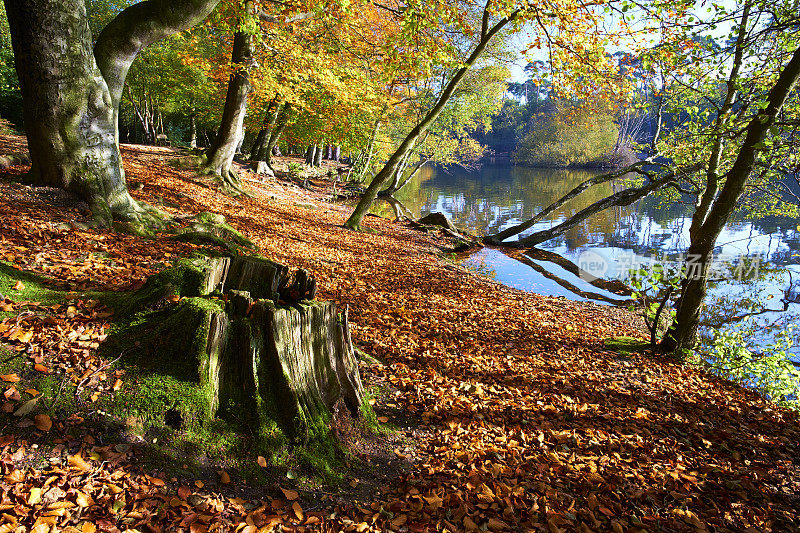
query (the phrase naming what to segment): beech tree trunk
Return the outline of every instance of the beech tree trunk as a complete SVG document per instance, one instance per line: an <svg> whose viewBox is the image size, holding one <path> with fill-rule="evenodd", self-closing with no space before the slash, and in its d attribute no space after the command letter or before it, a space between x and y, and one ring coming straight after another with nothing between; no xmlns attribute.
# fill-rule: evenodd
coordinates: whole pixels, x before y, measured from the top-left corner
<svg viewBox="0 0 800 533"><path fill-rule="evenodd" d="M234 190L241 192L239 185L239 178L232 171L231 166L240 140L247 107L247 99L251 89L249 77L249 70L254 62L252 46L252 36L244 31L237 31L234 36L232 55L232 60L235 70L230 76L221 123L213 144L206 154L206 161L203 166L203 171L220 177L223 183ZM246 9L248 13L252 10L252 2L248 1Z"/></svg>
<svg viewBox="0 0 800 533"><path fill-rule="evenodd" d="M196 114L193 107L190 116L190 123L189 142L189 146L192 150L197 147L197 135Z"/></svg>
<svg viewBox="0 0 800 533"><path fill-rule="evenodd" d="M219 0L154 0L133 5L114 18L99 35L94 50L84 0L4 0L23 100L23 111L32 165L27 179L32 183L64 188L88 203L98 224L108 225L113 218L141 222L154 222L153 210L137 203L128 193L121 161L117 124L119 104L126 75L131 63L142 49L155 41L192 26L206 17Z"/></svg>
<svg viewBox="0 0 800 533"><path fill-rule="evenodd" d="M291 104L287 102L282 107L277 117L274 128L269 136L269 139L264 148L264 155L263 159L271 169L272 167L272 158L277 147L277 144L293 113L293 108Z"/></svg>
<svg viewBox="0 0 800 533"><path fill-rule="evenodd" d="M314 166L314 162L316 158L317 145L309 145L309 146L306 152L305 160L305 164L310 166Z"/></svg>
<svg viewBox="0 0 800 533"><path fill-rule="evenodd" d="M314 166L319 167L322 165L324 145L324 141L319 144L320 145L315 145L316 150L315 151L313 163Z"/></svg>
<svg viewBox="0 0 800 533"><path fill-rule="evenodd" d="M278 110L277 95L268 105L262 126L258 133L251 152L251 159L255 161L264 161L265 153L265 146L277 118Z"/></svg>

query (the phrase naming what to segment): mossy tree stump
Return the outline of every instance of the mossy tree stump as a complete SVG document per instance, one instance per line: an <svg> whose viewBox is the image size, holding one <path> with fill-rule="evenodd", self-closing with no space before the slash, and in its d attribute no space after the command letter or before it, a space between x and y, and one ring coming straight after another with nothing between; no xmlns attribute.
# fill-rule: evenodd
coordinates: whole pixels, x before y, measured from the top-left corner
<svg viewBox="0 0 800 533"><path fill-rule="evenodd" d="M127 311L145 317L139 327L152 363L194 365L203 405L187 406L185 416L202 423L217 416L245 418L265 432L276 424L292 442L303 442L326 429L336 404L342 402L353 417L358 416L365 396L350 338L346 312L340 315L334 303L303 299L314 296L315 286L305 271L298 271L292 284L285 266L261 258L237 256L233 257L212 257L178 261L177 265L154 276L127 302Z"/></svg>

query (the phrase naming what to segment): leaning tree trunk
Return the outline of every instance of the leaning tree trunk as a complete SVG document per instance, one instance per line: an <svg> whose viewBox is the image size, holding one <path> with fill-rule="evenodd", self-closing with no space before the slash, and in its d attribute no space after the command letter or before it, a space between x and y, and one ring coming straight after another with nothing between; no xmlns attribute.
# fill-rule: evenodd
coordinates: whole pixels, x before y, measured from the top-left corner
<svg viewBox="0 0 800 533"><path fill-rule="evenodd" d="M365 160L364 166L358 177L358 182L363 182L372 164L372 159L377 136L381 126L382 120L383 119L379 118L376 121L372 131L367 149L366 162Z"/></svg>
<svg viewBox="0 0 800 533"><path fill-rule="evenodd" d="M249 70L253 63L252 36L244 31L235 32L232 54L232 62L236 70L230 76L221 123L213 144L206 154L206 160L203 166L203 171L218 176L222 181L224 185L236 192L242 192L239 183L239 179L232 170L232 164L240 139L247 106L247 99L251 89L249 77Z"/></svg>
<svg viewBox="0 0 800 533"><path fill-rule="evenodd" d="M329 422L337 403L342 402L352 416L358 416L364 406L364 393L350 336L346 310L340 317L333 302L314 301L315 283L303 270L298 271L291 284L286 267L262 258L238 256L180 261L174 268L151 277L142 289L133 296L130 310L140 313L146 335L142 342L154 344L140 350L163 358L171 364L195 365L194 378L203 400L201 405L175 405L183 418L200 417L200 424L231 415L259 433L274 422L292 442L302 443L315 438L327 438ZM164 307L174 293L182 298L171 307ZM216 292L226 295L224 299L209 297Z"/></svg>
<svg viewBox="0 0 800 533"><path fill-rule="evenodd" d="M485 243L499 245L504 240L520 233L530 228L547 217L569 201L591 187L611 181L631 172L635 171L646 163L644 162L638 162L622 169L592 177L582 183L538 213L533 217L524 222L511 227L492 235L488 235L483 238Z"/></svg>
<svg viewBox="0 0 800 533"><path fill-rule="evenodd" d="M117 117L124 81L131 63L142 49L156 41L192 26L206 17L219 0L155 0L130 6L114 18L99 35L94 50L84 0L4 0L23 100L23 110L32 164L28 178L31 183L59 187L74 193L90 205L94 218L99 224L108 225L113 218L143 222L154 222L151 210L134 201L128 193L118 143Z"/></svg>
<svg viewBox="0 0 800 533"><path fill-rule="evenodd" d="M531 247L549 240L561 235L593 215L610 207L628 205L676 181L674 175L670 174L653 180L641 187L626 189L611 195L585 208L563 222L550 229L539 231L518 240L514 245Z"/></svg>
<svg viewBox="0 0 800 533"><path fill-rule="evenodd" d="M519 11L514 11L508 16L501 19L490 28L489 23L491 0L488 0L484 8L479 42L464 64L447 84L435 104L424 117L408 134L383 167L373 179L351 215L345 223L345 227L355 230L359 230L361 222L381 189L394 174L407 152L438 117L464 77L482 54L495 35L504 27L518 16Z"/></svg>
<svg viewBox="0 0 800 533"><path fill-rule="evenodd" d="M798 48L781 72L767 99L767 105L751 119L745 131L745 136L734 163L726 174L726 180L718 195L705 212L696 211L692 226L691 240L687 255L687 271L684 275L680 296L677 302L675 319L662 340L661 347L663 351L676 353L682 356L686 350L693 348L700 318L700 314L706 292L708 273L716 240L735 209L744 191L746 182L755 166L757 155L769 130L773 125L784 104L800 77L800 48Z"/></svg>

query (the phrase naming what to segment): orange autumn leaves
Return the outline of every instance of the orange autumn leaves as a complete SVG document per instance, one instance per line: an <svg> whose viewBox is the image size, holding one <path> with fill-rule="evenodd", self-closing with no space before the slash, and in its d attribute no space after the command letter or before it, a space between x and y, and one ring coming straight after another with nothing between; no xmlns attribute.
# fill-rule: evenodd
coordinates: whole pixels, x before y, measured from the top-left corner
<svg viewBox="0 0 800 533"><path fill-rule="evenodd" d="M321 297L349 305L354 341L363 351L383 361L362 364L363 381L384 390L375 401L381 417L420 431L390 459L404 463L406 472L375 489L366 500L337 502L286 484L285 478L245 497L229 492L244 487L236 471L215 465L200 479L177 479L155 471L142 472L143 456L116 443L74 442L52 454L53 464L36 472L17 466L32 450L10 433L1 439L3 487L18 525L50 524L82 530L90 522L98 531L158 525L164 529L266 531L279 529L345 531L672 531L797 529L800 524L793 494L800 479L795 465L800 437L796 415L776 408L756 395L684 366L647 355L621 356L606 350L602 339L616 334L638 335L636 322L625 312L522 293L486 281L438 257L448 241L389 221L367 218L371 233L353 233L340 227L349 210L320 200L321 194L293 188L286 182L260 185L253 198L232 199L221 195L188 172L178 172L140 150L133 176L147 185L136 197L155 202L154 191L186 212L219 211L259 245L263 254L286 264L311 270L320 282ZM32 350L44 367L55 369L63 361L82 365L79 377L88 371L86 386L113 394L114 368L99 372L91 346L82 347L73 363L38 321L20 322L34 333ZM138 281L164 257L159 238L137 246L109 233L79 231L84 242L106 234L107 253L118 258L127 250L121 275ZM67 305L56 309L29 308L42 317L52 316L67 332L93 327L95 334L115 317L99 318L101 310L78 297L72 320ZM46 240L60 237L64 258L78 263L80 242L67 231L57 236L31 233L25 248L58 253ZM26 216L31 227L43 227L59 213L31 201ZM78 274L54 268L52 277L80 285ZM29 398L16 382L5 381L10 398ZM47 438L58 435L66 421L54 417ZM36 265L27 252L12 250L19 264ZM268 469L270 457L255 459L253 467ZM21 302L12 301L13 312L22 312ZM59 510L53 502L74 504ZM0 179L0 192L11 185Z"/></svg>

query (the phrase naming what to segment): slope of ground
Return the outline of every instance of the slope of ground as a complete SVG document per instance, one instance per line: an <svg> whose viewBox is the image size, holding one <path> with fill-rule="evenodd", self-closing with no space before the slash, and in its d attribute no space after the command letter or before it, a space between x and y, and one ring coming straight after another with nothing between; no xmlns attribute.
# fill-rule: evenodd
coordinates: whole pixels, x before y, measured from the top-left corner
<svg viewBox="0 0 800 533"><path fill-rule="evenodd" d="M308 192L286 181L248 182L254 198L229 198L175 162L180 156L168 149L126 146L123 150L129 180L143 185L133 195L173 214L216 211L256 243L264 255L289 266L309 269L318 279L321 297L349 307L354 343L382 362L362 365L364 380L383 385L376 407L400 425L413 427L406 447L393 450L397 460L407 464L374 492L344 492L337 496L262 488L261 502L249 491L244 499L227 490L230 474L182 485L138 468L132 447L89 434L81 443L62 438L65 428L81 421L6 416L1 428L3 532L37 524L41 531L69 525L81 531L184 528L198 531L298 529L428 531L787 531L800 529L800 424L795 414L772 406L754 393L684 366L644 355L621 356L605 349L604 337L640 334L636 322L623 312L515 291L472 273L444 258L445 240L390 221L367 217L368 232L355 233L342 228L349 208L324 201L331 184ZM0 174L0 204L3 210L0 260L53 280L54 287L77 291L135 288L148 276L194 248L162 237L147 239L84 228L86 209L58 191L28 188L11 180L25 170L17 166ZM18 325L13 335L1 333L7 346L46 370L66 352L79 353L88 377L107 373L98 390L112 396L116 390L112 364L91 360L110 319L88 302L53 310L58 316L79 313L84 319L80 333L45 342L43 327L24 326L35 297L45 306L47 295L24 295L25 280L11 280L3 292L5 324ZM15 411L35 394L15 389L13 376L0 376L6 382L4 412ZM34 446L47 441L61 447L45 464L25 463ZM36 427L33 437L21 440L16 434L19 426ZM0 153L11 152L19 139L8 138Z"/></svg>

